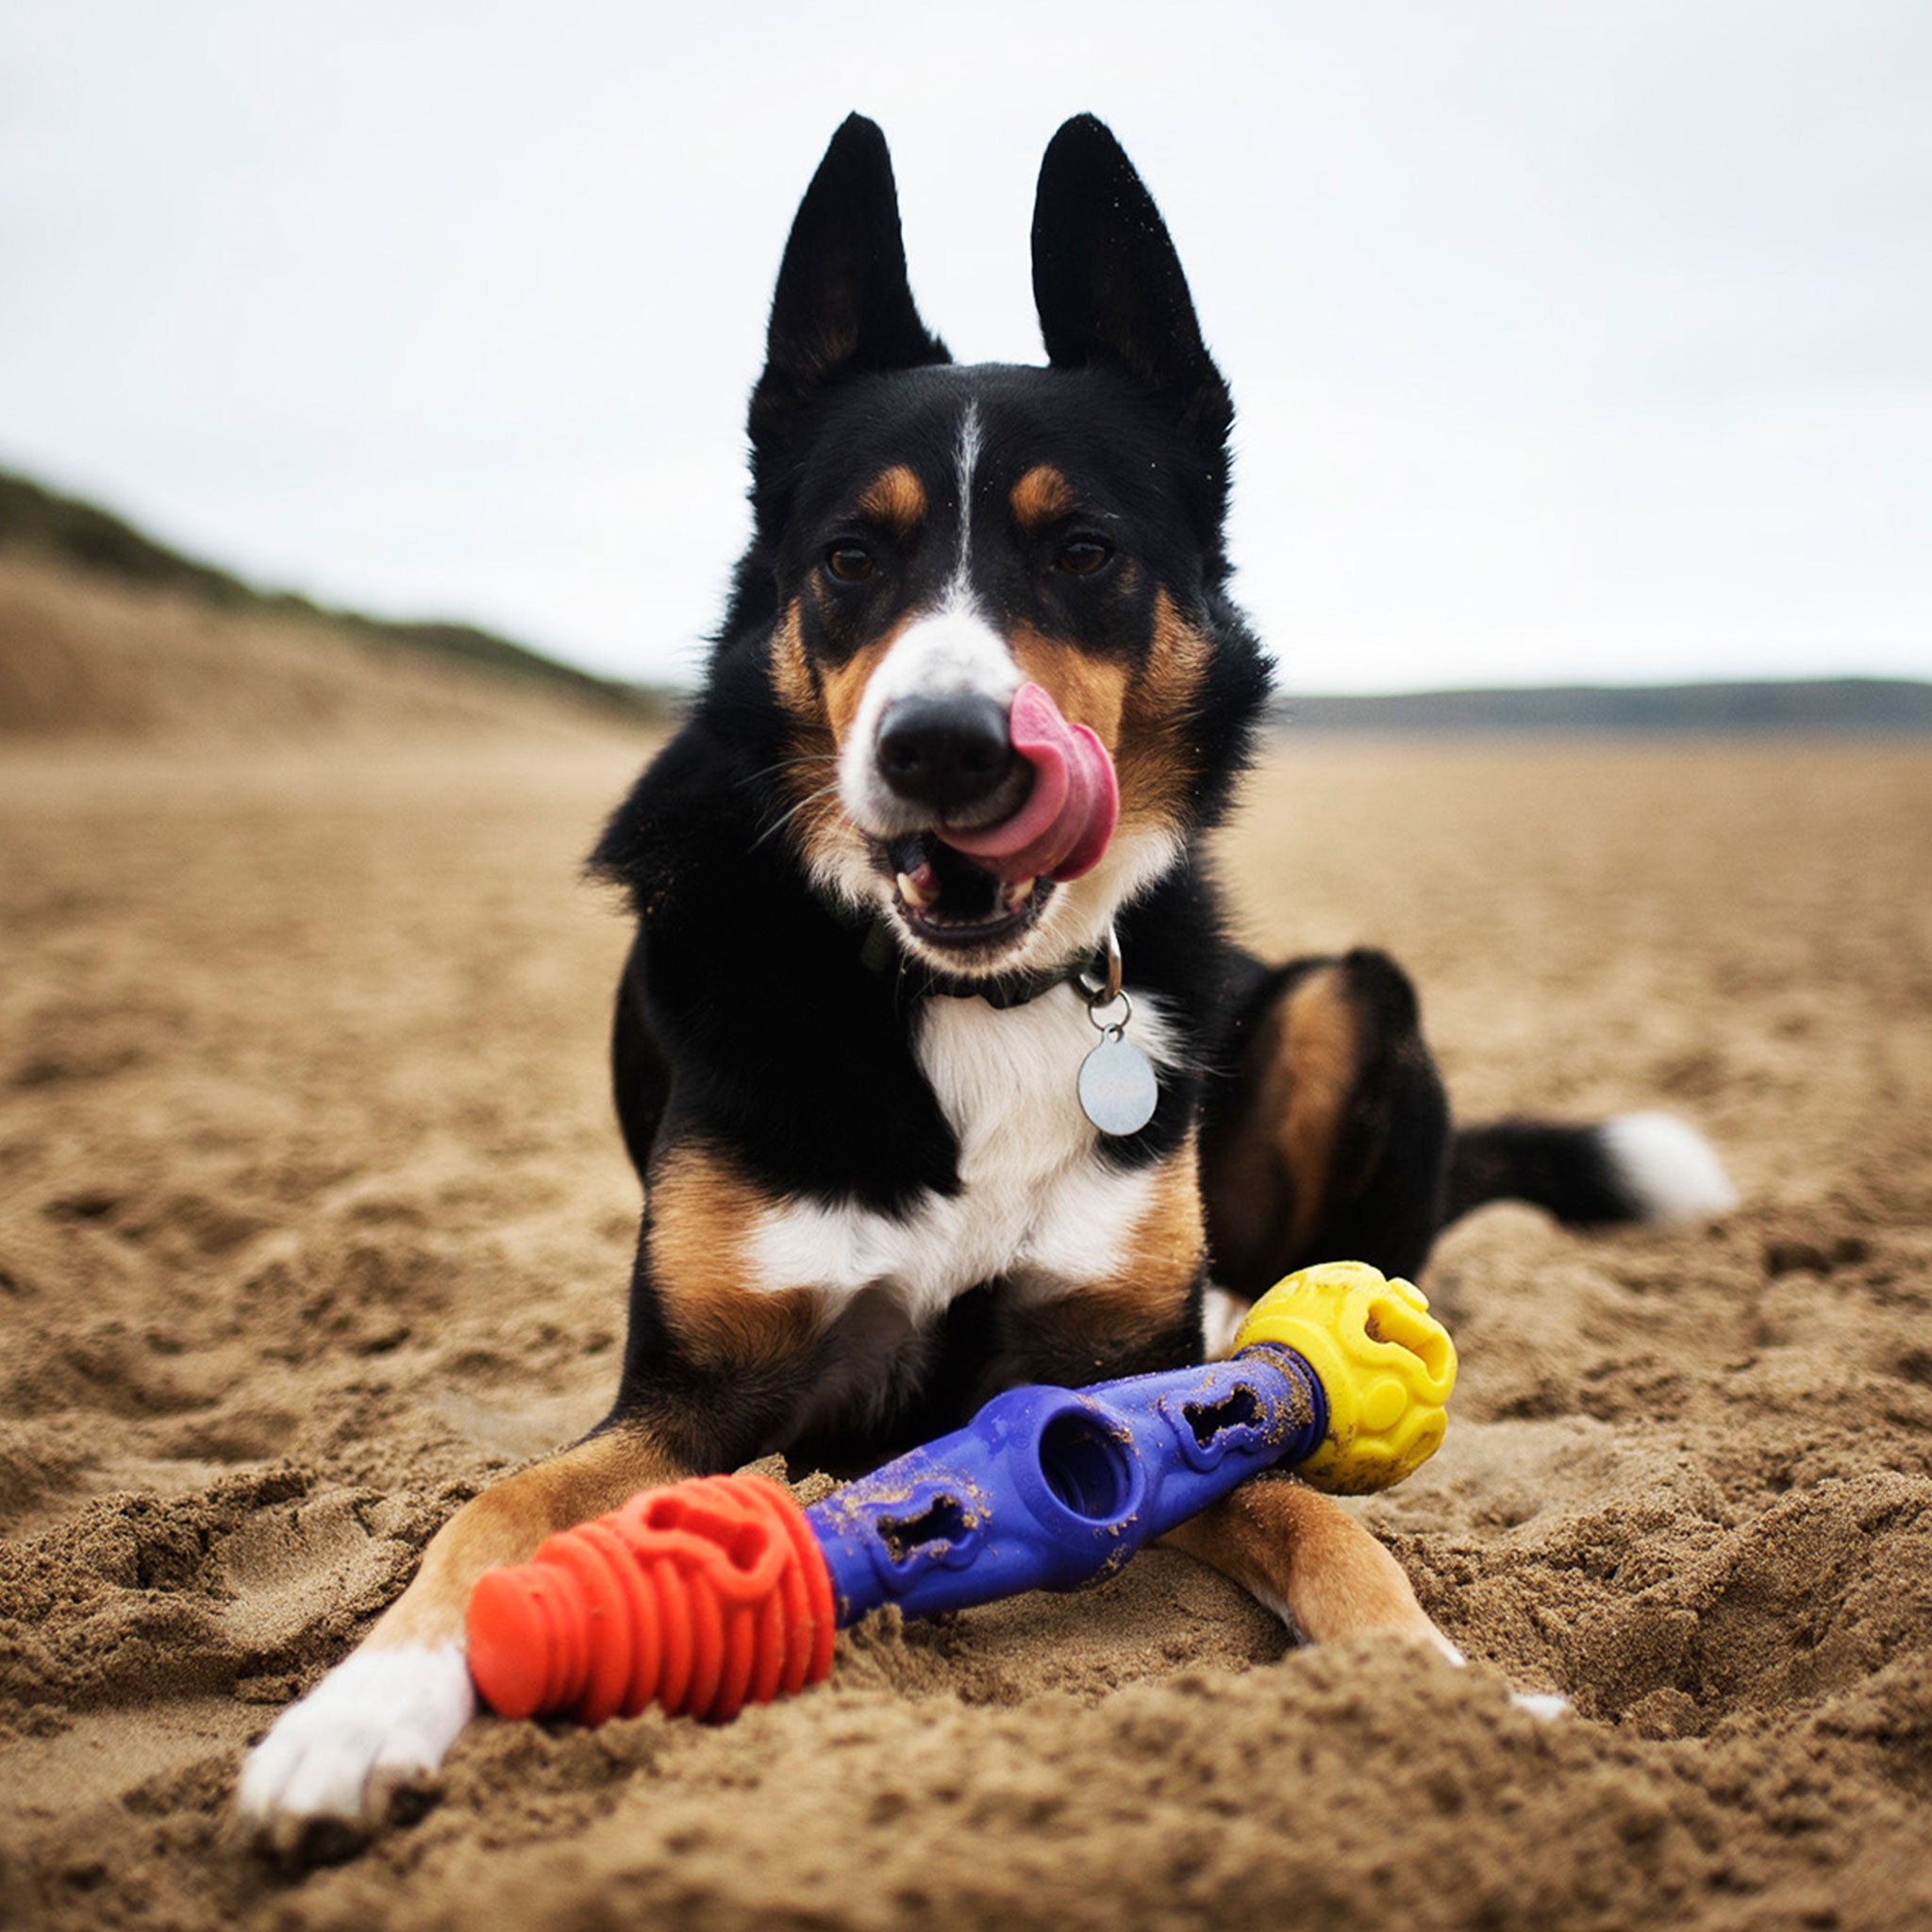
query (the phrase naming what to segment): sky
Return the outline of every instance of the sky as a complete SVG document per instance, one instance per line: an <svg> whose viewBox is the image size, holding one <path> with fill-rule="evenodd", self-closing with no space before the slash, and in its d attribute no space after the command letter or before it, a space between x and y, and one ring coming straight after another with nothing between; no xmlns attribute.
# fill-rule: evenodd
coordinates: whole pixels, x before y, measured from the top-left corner
<svg viewBox="0 0 1932 1932"><path fill-rule="evenodd" d="M744 529L742 412L789 219L829 134L850 108L873 114L892 142L915 295L961 359L1039 361L1025 244L1040 152L1067 114L1095 110L1116 129L1163 208L1237 405L1235 587L1296 691L1932 672L1932 8L1877 0L1462 1L897 5L310 0L0 0L0 463L103 502L171 541L266 584L386 615L460 617L604 672L651 682L694 679Z"/></svg>

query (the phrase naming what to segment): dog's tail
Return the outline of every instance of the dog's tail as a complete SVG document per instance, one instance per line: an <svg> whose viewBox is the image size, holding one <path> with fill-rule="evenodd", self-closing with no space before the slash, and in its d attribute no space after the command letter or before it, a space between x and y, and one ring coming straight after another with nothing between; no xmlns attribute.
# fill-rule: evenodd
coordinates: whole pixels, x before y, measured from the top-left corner
<svg viewBox="0 0 1932 1932"><path fill-rule="evenodd" d="M1737 1206L1738 1195L1710 1146L1692 1127L1671 1114L1642 1111L1583 1126L1511 1119L1457 1130L1450 1160L1446 1222L1488 1201L1509 1199L1534 1203L1568 1224L1624 1223L1663 1224L1707 1219Z"/></svg>

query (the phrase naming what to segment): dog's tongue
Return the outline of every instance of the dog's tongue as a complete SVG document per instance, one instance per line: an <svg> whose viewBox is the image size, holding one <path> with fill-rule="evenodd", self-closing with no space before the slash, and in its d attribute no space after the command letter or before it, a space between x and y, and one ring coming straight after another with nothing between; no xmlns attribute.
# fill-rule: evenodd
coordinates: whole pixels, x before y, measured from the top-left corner
<svg viewBox="0 0 1932 1932"><path fill-rule="evenodd" d="M1116 773L1103 742L1089 726L1068 723L1045 690L1027 683L1016 691L1009 713L1009 738L1014 750L1033 768L1033 785L1024 802L1003 822L969 829L940 826L938 836L948 845L972 858L1001 879L1010 881L1043 875L1064 883L1091 870L1102 858L1117 820L1119 801Z"/></svg>

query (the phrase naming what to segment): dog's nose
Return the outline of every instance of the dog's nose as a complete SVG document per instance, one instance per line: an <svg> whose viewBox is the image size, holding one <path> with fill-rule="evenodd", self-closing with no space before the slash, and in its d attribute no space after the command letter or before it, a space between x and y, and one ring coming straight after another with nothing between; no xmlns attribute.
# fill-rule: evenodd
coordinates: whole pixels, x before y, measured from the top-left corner
<svg viewBox="0 0 1932 1932"><path fill-rule="evenodd" d="M881 717L876 741L877 766L889 788L901 798L944 815L976 804L996 791L1014 763L1007 708L991 697L976 694L909 696L891 703Z"/></svg>

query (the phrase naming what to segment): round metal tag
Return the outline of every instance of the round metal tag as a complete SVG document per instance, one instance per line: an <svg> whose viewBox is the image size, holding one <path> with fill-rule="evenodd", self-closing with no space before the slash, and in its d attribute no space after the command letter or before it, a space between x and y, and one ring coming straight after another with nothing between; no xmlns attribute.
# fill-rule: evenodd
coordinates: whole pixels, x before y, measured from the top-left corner
<svg viewBox="0 0 1932 1932"><path fill-rule="evenodd" d="M1155 1113L1158 1096L1157 1074L1147 1056L1116 1030L1110 1030L1085 1058L1078 1074L1078 1096L1085 1115L1099 1131L1112 1137L1129 1136L1146 1125Z"/></svg>

